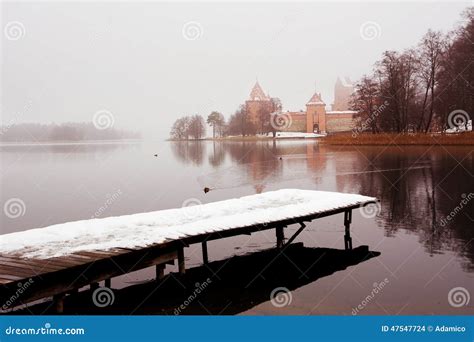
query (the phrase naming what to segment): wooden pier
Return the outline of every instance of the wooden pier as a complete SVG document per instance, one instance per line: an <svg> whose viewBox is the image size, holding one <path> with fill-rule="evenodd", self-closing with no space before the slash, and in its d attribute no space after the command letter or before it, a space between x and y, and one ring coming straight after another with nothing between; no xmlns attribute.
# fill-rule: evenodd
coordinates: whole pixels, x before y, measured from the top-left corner
<svg viewBox="0 0 474 342"><path fill-rule="evenodd" d="M275 230L276 244L277 248L283 248L294 241L297 236L303 231L307 223L317 219L342 213L344 214L344 245L346 250L352 249L352 240L350 234L350 226L352 218L352 210L376 202L376 199L369 198L352 204L327 210L322 210L309 215L296 216L281 220L273 221L269 218L267 222L213 232L186 236L178 239L140 248L113 248L105 250L81 251L58 257L46 258L26 258L10 254L0 254L0 309L5 312L17 306L49 297L53 297L55 308L58 313L62 312L65 296L75 293L84 286L97 287L99 282L104 281L104 286L110 287L112 278L148 267L156 267L156 279L163 278L166 264L173 264L177 261L179 273L184 274L186 270L184 254L184 249L192 244L201 244L203 263L208 263L208 241L226 238L244 234L248 235L268 230ZM289 238L285 239L285 228L295 224L299 225L299 229Z"/></svg>

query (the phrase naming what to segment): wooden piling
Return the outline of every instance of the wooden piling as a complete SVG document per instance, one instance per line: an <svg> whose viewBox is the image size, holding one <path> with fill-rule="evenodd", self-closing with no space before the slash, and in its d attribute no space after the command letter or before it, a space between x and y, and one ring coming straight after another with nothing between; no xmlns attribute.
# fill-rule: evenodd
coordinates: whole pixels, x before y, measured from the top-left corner
<svg viewBox="0 0 474 342"><path fill-rule="evenodd" d="M348 210L344 212L344 218L345 234L344 238L345 246L345 250L352 250L352 239L350 235L350 226L352 218L352 210Z"/></svg>
<svg viewBox="0 0 474 342"><path fill-rule="evenodd" d="M203 263L206 264L210 261L208 261L208 256L207 241L203 241L202 244L202 251L203 259Z"/></svg>
<svg viewBox="0 0 474 342"><path fill-rule="evenodd" d="M56 313L60 314L64 312L64 303L65 295L66 294L62 293L53 296L53 305L55 313Z"/></svg>
<svg viewBox="0 0 474 342"><path fill-rule="evenodd" d="M179 273L181 274L185 274L185 265L184 252L184 248L179 248L177 252L178 260L178 265Z"/></svg>
<svg viewBox="0 0 474 342"><path fill-rule="evenodd" d="M160 264L155 266L156 270L156 280L159 280L164 278L164 273L166 265L164 264Z"/></svg>
<svg viewBox="0 0 474 342"><path fill-rule="evenodd" d="M284 244L284 227L282 226L278 226L277 225L276 230L277 248L282 248Z"/></svg>
<svg viewBox="0 0 474 342"><path fill-rule="evenodd" d="M107 278L109 279L105 279L104 282L104 286L108 288L111 288L111 278Z"/></svg>

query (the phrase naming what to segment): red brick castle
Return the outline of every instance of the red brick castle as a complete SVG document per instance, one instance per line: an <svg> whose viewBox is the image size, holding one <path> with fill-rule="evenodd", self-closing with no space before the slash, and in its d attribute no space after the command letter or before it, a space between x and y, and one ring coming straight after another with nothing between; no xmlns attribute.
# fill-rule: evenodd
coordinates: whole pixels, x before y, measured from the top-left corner
<svg viewBox="0 0 474 342"><path fill-rule="evenodd" d="M335 99L330 112L326 110L326 105L323 100L320 93L315 93L306 104L306 111L301 111L295 112L289 111L282 113L290 117L291 125L284 130L295 132L305 132L310 133L314 132L325 133L332 133L348 131L352 130L354 126L354 117L356 112L349 109L349 103L350 97L353 92L353 86L348 78L338 78L336 82L334 91ZM247 111L252 119L257 122L260 111L266 108L271 108L271 99L265 93L257 81L250 93L249 99L245 103Z"/></svg>

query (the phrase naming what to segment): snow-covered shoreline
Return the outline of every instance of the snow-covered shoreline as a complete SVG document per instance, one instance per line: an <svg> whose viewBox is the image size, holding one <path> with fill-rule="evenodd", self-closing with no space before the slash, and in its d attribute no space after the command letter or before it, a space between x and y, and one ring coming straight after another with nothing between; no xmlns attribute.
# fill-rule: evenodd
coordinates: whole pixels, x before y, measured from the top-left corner
<svg viewBox="0 0 474 342"><path fill-rule="evenodd" d="M320 213L335 209L372 202L375 198L355 194L293 189L282 189L238 198L194 206L121 216L70 222L8 234L0 235L0 254L12 254L26 258L50 258L88 250L106 250L114 248L131 248L144 247L186 237L276 221Z"/></svg>

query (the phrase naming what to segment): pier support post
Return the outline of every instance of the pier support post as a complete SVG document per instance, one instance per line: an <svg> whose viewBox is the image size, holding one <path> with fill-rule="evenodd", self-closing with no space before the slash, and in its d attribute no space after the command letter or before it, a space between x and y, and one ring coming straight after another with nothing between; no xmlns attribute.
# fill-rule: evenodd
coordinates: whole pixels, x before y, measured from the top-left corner
<svg viewBox="0 0 474 342"><path fill-rule="evenodd" d="M352 219L352 210L348 210L344 212L344 219L345 233L344 238L345 246L345 250L352 250L352 239L350 235L350 226Z"/></svg>
<svg viewBox="0 0 474 342"><path fill-rule="evenodd" d="M184 252L184 248L180 247L177 252L178 258L178 265L179 273L183 275L185 274L185 267Z"/></svg>
<svg viewBox="0 0 474 342"><path fill-rule="evenodd" d="M166 265L164 264L159 264L155 266L156 270L156 280L159 280L164 278L164 273Z"/></svg>
<svg viewBox="0 0 474 342"><path fill-rule="evenodd" d="M202 244L202 248L203 262L204 264L208 264L209 260L208 262L208 256L207 241L203 241Z"/></svg>
<svg viewBox="0 0 474 342"><path fill-rule="evenodd" d="M53 296L53 301L54 309L55 313L56 313L60 314L64 312L64 303L65 295L63 292L62 294L58 294Z"/></svg>
<svg viewBox="0 0 474 342"><path fill-rule="evenodd" d="M276 230L277 248L279 249L283 247L284 243L284 227L282 226L278 226L277 225Z"/></svg>
<svg viewBox="0 0 474 342"><path fill-rule="evenodd" d="M105 279L104 282L104 286L108 288L111 288L111 278L107 278L109 279Z"/></svg>
<svg viewBox="0 0 474 342"><path fill-rule="evenodd" d="M98 282L94 282L90 284L90 290L93 291L97 289L98 287L99 289L99 284Z"/></svg>

